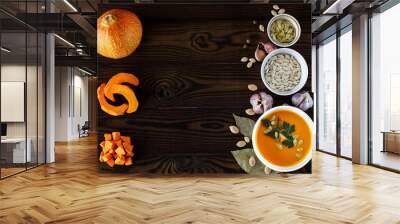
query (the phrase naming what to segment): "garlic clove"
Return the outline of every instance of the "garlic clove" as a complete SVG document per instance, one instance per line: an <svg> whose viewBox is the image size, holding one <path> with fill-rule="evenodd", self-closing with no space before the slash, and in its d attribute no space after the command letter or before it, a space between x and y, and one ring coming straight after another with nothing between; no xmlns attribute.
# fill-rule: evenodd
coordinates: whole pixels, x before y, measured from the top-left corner
<svg viewBox="0 0 400 224"><path fill-rule="evenodd" d="M270 109L272 108L273 104L273 100L272 96L267 94L264 92L260 92L259 94L261 98L261 103L263 106L263 108L264 112L265 112Z"/></svg>
<svg viewBox="0 0 400 224"><path fill-rule="evenodd" d="M253 111L256 113L254 114L258 114L258 115L263 113L264 112L263 105L261 104L257 104L259 105L253 106Z"/></svg>
<svg viewBox="0 0 400 224"><path fill-rule="evenodd" d="M261 42L259 43L263 46L266 53L270 53L277 48L270 42L265 43Z"/></svg>
<svg viewBox="0 0 400 224"><path fill-rule="evenodd" d="M263 61L266 56L266 52L264 50L262 45L260 44L259 43L255 51L255 59L259 62Z"/></svg>
<svg viewBox="0 0 400 224"><path fill-rule="evenodd" d="M309 92L303 92L299 93L296 93L296 94L292 96L292 101L293 105L294 105L300 108L301 110L306 111L312 107L313 105L313 100Z"/></svg>
<svg viewBox="0 0 400 224"><path fill-rule="evenodd" d="M256 94L251 95L250 100L250 104L254 107L258 105L261 100L261 96L260 95L256 93Z"/></svg>

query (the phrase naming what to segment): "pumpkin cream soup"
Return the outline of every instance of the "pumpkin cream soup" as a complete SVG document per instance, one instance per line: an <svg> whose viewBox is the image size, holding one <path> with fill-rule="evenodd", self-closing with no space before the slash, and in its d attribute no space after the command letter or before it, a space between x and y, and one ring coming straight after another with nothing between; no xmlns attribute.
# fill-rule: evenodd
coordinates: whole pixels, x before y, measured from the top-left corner
<svg viewBox="0 0 400 224"><path fill-rule="evenodd" d="M275 165L285 167L291 167L298 164L304 160L312 149L312 131L305 120L301 116L294 112L282 109L283 110L277 110L266 117L255 127L256 135L256 139L255 143L264 159Z"/></svg>

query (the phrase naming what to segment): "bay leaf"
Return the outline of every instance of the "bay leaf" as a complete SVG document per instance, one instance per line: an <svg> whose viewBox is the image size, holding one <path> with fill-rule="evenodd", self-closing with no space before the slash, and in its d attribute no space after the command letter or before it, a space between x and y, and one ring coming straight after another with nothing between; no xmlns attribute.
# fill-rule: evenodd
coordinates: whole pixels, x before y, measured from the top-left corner
<svg viewBox="0 0 400 224"><path fill-rule="evenodd" d="M246 148L239 150L231 151L232 154L238 164L246 173L254 175L265 175L264 170L265 166L263 165L261 161L259 161L252 148ZM253 156L255 158L256 162L254 166L252 168L249 163L249 158Z"/></svg>
<svg viewBox="0 0 400 224"><path fill-rule="evenodd" d="M241 117L234 114L233 113L234 120L235 118L236 126L239 128L240 132L243 136L251 138L253 129L254 129L255 123L253 120L245 117Z"/></svg>

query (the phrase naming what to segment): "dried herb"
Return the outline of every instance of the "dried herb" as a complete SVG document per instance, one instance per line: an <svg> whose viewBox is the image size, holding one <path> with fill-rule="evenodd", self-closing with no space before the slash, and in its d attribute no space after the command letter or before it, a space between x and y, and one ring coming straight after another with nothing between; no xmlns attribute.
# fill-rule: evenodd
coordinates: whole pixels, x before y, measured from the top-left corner
<svg viewBox="0 0 400 224"><path fill-rule="evenodd" d="M254 129L255 123L253 120L245 117L241 117L234 114L233 113L234 120L235 118L236 126L239 128L240 132L243 136L251 138L253 129Z"/></svg>
<svg viewBox="0 0 400 224"><path fill-rule="evenodd" d="M255 175L258 174L265 174L264 170L265 168L261 161L258 160L252 148L246 148L244 149L232 151L231 152L238 164L246 173Z"/></svg>

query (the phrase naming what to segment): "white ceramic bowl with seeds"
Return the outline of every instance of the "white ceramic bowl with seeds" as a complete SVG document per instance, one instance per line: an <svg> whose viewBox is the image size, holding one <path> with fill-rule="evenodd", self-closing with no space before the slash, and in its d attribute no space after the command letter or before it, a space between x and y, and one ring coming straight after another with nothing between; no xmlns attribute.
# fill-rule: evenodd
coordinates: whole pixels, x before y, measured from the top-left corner
<svg viewBox="0 0 400 224"><path fill-rule="evenodd" d="M275 94L285 96L294 94L303 88L307 81L308 77L308 67L306 62L303 56L295 50L287 48L281 48L273 51L266 56L262 63L261 68L261 77L264 84L267 88L269 90ZM283 70L286 74L282 74L279 70ZM284 57L280 60L279 57L283 57Z"/></svg>
<svg viewBox="0 0 400 224"><path fill-rule="evenodd" d="M300 24L297 19L292 16L288 14L279 14L270 19L270 20L268 23L266 33L267 31L268 38L269 38L271 42L280 47L289 47L293 45L300 39L301 33L301 28ZM293 26L294 30L295 33L294 38L291 42L287 43L282 43L272 37L271 29L273 24L274 23L279 20L284 20L289 21L292 26Z"/></svg>

